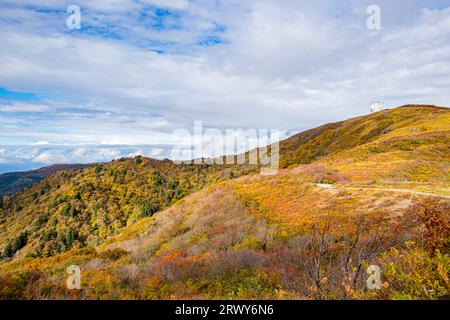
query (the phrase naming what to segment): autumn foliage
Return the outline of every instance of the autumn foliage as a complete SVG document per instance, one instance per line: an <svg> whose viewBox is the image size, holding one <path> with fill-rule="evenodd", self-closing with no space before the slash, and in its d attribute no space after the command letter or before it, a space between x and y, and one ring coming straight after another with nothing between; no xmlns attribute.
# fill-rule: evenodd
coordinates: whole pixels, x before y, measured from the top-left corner
<svg viewBox="0 0 450 320"><path fill-rule="evenodd" d="M449 299L450 179L450 113L448 109L429 106L407 106L316 128L296 135L281 143L281 170L274 176L259 176L257 167L246 165L177 165L167 160L156 160L139 157L119 160L78 170L59 172L23 191L2 199L0 209L0 299L356 299ZM72 265L80 266L81 273L81 290L70 290L66 288L67 268ZM368 265L378 265L381 270L381 289L369 290L366 283Z"/></svg>

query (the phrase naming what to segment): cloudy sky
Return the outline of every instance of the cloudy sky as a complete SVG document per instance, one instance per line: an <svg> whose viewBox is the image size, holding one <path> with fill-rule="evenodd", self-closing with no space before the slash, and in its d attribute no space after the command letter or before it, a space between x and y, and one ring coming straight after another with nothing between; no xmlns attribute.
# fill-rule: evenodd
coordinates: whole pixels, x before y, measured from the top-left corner
<svg viewBox="0 0 450 320"><path fill-rule="evenodd" d="M172 145L176 142L172 133L178 129L192 130L194 121L202 121L205 127L224 129L279 128L285 135L329 122L368 113L371 100L382 100L387 108L414 102L450 106L450 0L425 0L371 1L240 0L51 0L43 1L21 0L0 0L0 172L28 169L54 163L108 161L115 158L140 154L155 157L168 157ZM81 29L69 29L66 25L68 5L78 5L81 9ZM377 5L381 10L381 30L367 28L368 5Z"/></svg>

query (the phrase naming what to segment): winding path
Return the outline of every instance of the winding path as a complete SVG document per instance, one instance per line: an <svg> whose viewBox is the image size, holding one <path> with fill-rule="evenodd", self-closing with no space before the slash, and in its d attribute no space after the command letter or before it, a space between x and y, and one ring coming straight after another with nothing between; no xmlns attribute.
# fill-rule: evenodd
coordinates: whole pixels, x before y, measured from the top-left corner
<svg viewBox="0 0 450 320"><path fill-rule="evenodd" d="M315 184L317 188L339 191L343 189L348 190L364 190L379 191L383 191L401 193L406 193L426 196L450 199L450 196L431 193L417 191L406 189L398 189L380 188L376 188L354 187L350 187L340 186L339 188L335 188L334 185L330 184Z"/></svg>

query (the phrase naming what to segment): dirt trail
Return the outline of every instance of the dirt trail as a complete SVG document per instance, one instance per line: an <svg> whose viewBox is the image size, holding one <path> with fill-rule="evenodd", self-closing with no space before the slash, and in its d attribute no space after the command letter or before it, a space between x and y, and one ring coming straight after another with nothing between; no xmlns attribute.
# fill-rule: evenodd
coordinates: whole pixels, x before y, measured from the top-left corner
<svg viewBox="0 0 450 320"><path fill-rule="evenodd" d="M333 190L339 191L344 189L347 190L361 190L382 191L392 192L403 193L407 193L411 194L427 196L434 197L450 199L450 196L443 195L431 193L417 191L406 189L399 189L379 188L357 187L346 187L340 186L339 188L335 188L334 185L330 184L316 184L316 187L324 189Z"/></svg>

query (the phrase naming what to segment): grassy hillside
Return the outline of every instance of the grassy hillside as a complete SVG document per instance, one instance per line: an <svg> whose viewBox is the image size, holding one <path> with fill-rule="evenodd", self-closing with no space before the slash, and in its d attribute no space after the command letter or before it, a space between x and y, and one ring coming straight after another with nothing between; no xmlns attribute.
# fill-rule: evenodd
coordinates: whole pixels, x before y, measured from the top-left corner
<svg viewBox="0 0 450 320"><path fill-rule="evenodd" d="M76 172L59 173L4 201L0 229L0 242L4 256L0 264L0 298L149 299L214 298L238 299L249 298L307 298L334 299L343 298L436 299L449 298L450 180L450 109L429 106L406 106L320 127L297 135L281 143L281 160L284 168L276 176L260 176L254 167L240 166L175 165L171 162L139 158L122 160ZM376 291L365 290L367 264L379 264L383 273L383 289ZM82 289L74 292L65 288L66 267L74 263L82 269Z"/></svg>
<svg viewBox="0 0 450 320"><path fill-rule="evenodd" d="M417 140L425 139L433 137L440 137L444 139L450 128L449 108L429 106L404 106L391 110L386 110L336 123L326 125L300 133L281 143L282 167L287 167L291 165L306 164L321 157L336 154L342 151L349 151L364 145L373 147L377 146L377 142L382 144L391 141L390 147L395 147L401 151L412 151L418 148ZM371 153L377 153L377 149L372 149ZM426 139L423 144L427 144Z"/></svg>

